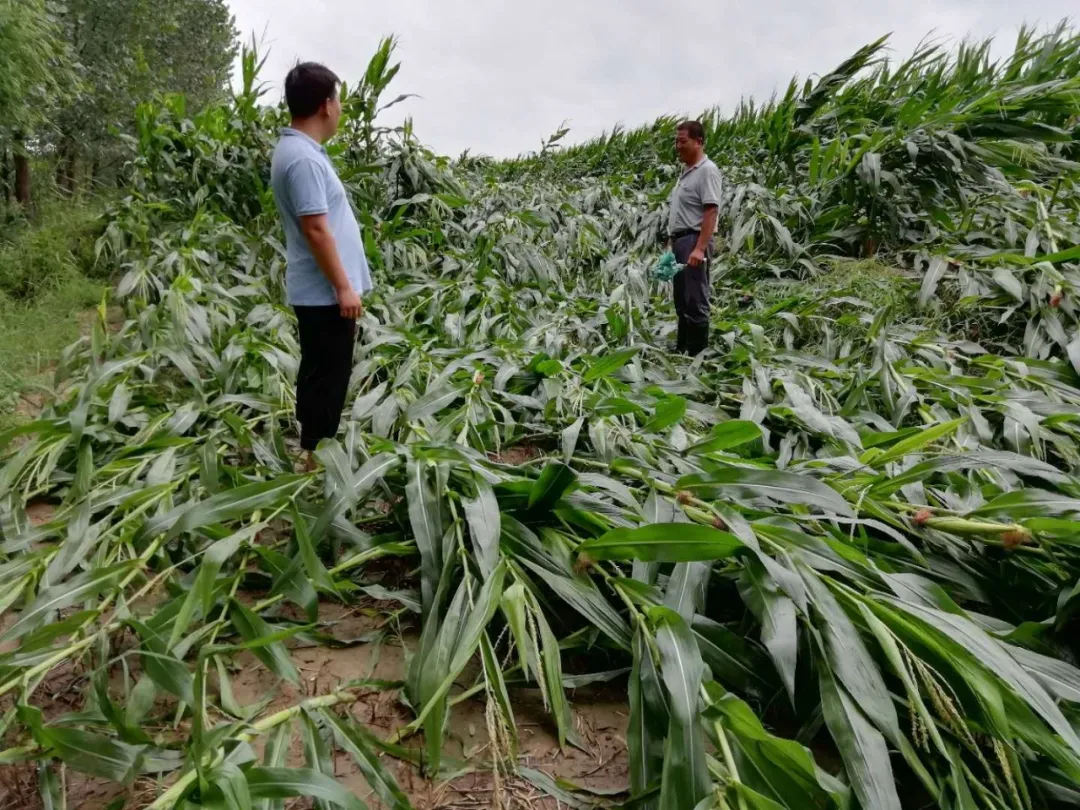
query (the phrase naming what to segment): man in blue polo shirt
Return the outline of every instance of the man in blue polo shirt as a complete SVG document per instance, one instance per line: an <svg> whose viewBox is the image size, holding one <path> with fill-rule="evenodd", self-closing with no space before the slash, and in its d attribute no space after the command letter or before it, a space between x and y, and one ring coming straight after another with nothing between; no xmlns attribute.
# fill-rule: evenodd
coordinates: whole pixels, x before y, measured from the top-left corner
<svg viewBox="0 0 1080 810"><path fill-rule="evenodd" d="M359 227L345 191L322 144L335 135L341 115L338 76L322 65L303 62L292 69L285 80L285 98L292 117L291 125L284 129L273 153L271 176L273 191L286 236L287 258L286 285L287 303L294 308L297 319L301 355L296 387L296 415L301 427L301 448L307 452L307 468L313 468L312 452L321 440L336 435L349 384L358 319L363 313L362 296L373 288Z"/></svg>

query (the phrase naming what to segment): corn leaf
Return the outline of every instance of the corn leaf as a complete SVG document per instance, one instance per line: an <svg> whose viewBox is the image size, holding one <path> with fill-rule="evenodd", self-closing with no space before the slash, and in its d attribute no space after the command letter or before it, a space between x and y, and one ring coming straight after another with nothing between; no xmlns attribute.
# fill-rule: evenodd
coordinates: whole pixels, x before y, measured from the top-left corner
<svg viewBox="0 0 1080 810"><path fill-rule="evenodd" d="M656 642L660 655L660 667L665 688L668 696L669 718L668 736L665 751L660 802L660 810L693 807L709 793L711 785L706 762L704 733L699 722L700 694L705 668L690 628L678 614L665 608L654 608L652 614L656 627Z"/></svg>
<svg viewBox="0 0 1080 810"><path fill-rule="evenodd" d="M579 546L578 553L599 560L641 560L647 562L686 562L722 559L731 556L744 548L743 543L732 534L713 528L696 524L679 524L669 523L651 525L633 529L615 529L599 538L588 540Z"/></svg>
<svg viewBox="0 0 1080 810"><path fill-rule="evenodd" d="M364 810L365 804L332 777L310 768L278 768L256 767L245 772L250 796L256 799L280 799L298 797L309 797L346 810Z"/></svg>
<svg viewBox="0 0 1080 810"><path fill-rule="evenodd" d="M834 514L849 517L854 514L849 504L837 492L827 485L808 476L791 473L735 468L729 468L706 474L698 474L685 477L679 480L676 487L718 496L728 494L766 504L797 504L820 508Z"/></svg>
<svg viewBox="0 0 1080 810"><path fill-rule="evenodd" d="M266 667L279 676L295 683L299 683L299 675L289 656L287 649L281 641L265 642L274 635L263 619L234 599L229 602L229 614L231 622L243 639L248 643L253 654L261 660Z"/></svg>
<svg viewBox="0 0 1080 810"><path fill-rule="evenodd" d="M900 810L901 804L897 792L885 737L865 717L851 698L837 682L824 664L818 667L823 714L826 724L837 745L853 789L862 806L878 808L882 810Z"/></svg>
<svg viewBox="0 0 1080 810"><path fill-rule="evenodd" d="M501 532L501 516L493 488L485 481L479 479L476 483L477 497L464 501L465 513L480 569L485 579L490 576L498 563L499 555L499 539Z"/></svg>
<svg viewBox="0 0 1080 810"><path fill-rule="evenodd" d="M365 779L386 806L395 810L411 810L412 806L392 775L384 766L370 740L371 735L364 727L348 719L344 719L330 711L322 711L322 718L332 730L339 745L352 755Z"/></svg>
<svg viewBox="0 0 1080 810"><path fill-rule="evenodd" d="M590 383L603 378L612 376L620 370L640 351L634 348L620 350L606 354L593 361L582 377L583 382Z"/></svg>
<svg viewBox="0 0 1080 810"><path fill-rule="evenodd" d="M753 422L738 420L731 420L717 425L711 432L707 438L687 448L685 452L689 455L702 455L729 450L752 442L760 438L762 434L760 427Z"/></svg>

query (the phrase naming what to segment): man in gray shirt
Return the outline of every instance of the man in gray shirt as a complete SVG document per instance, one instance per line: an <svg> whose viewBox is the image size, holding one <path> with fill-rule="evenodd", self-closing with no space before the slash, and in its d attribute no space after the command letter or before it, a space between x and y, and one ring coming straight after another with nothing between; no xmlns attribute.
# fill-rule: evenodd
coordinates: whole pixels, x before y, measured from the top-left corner
<svg viewBox="0 0 1080 810"><path fill-rule="evenodd" d="M322 144L335 135L341 115L338 77L324 66L305 62L292 69L285 80L285 96L292 118L291 125L283 130L272 159L271 177L273 192L285 231L287 254L286 287L287 301L296 312L301 355L297 379L296 415L301 427L301 448L306 451L308 470L315 466L311 453L322 439L336 435L350 379L358 319L363 313L362 296L373 287L359 226L343 186Z"/></svg>
<svg viewBox="0 0 1080 810"><path fill-rule="evenodd" d="M704 129L699 121L684 121L677 126L676 149L684 168L670 199L670 213L668 231L669 246L675 255L676 262L686 266L673 277L674 305L678 316L677 351L695 356L706 348L709 340L710 288L710 274L712 254L712 240L716 230L722 190L722 179L718 168L704 153Z"/></svg>

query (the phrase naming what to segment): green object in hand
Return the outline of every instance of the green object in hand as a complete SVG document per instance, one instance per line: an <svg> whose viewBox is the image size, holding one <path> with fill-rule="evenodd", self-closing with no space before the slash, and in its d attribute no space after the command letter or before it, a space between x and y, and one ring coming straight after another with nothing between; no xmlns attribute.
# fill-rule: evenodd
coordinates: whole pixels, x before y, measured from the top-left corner
<svg viewBox="0 0 1080 810"><path fill-rule="evenodd" d="M675 256L671 251L667 251L661 257L652 270L652 277L657 280L662 281L669 281L680 271L684 268L684 265L677 263Z"/></svg>

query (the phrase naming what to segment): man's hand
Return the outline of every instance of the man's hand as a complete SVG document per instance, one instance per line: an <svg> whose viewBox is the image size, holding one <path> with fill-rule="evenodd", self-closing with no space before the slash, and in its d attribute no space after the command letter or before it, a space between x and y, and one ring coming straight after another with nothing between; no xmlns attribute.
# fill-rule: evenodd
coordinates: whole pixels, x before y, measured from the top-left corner
<svg viewBox="0 0 1080 810"><path fill-rule="evenodd" d="M363 316L363 305L360 296L350 287L345 290L338 290L337 295L341 317L350 320L356 320Z"/></svg>
<svg viewBox="0 0 1080 810"><path fill-rule="evenodd" d="M697 268L705 262L705 252L702 248L695 247L687 259L687 265L694 268Z"/></svg>

